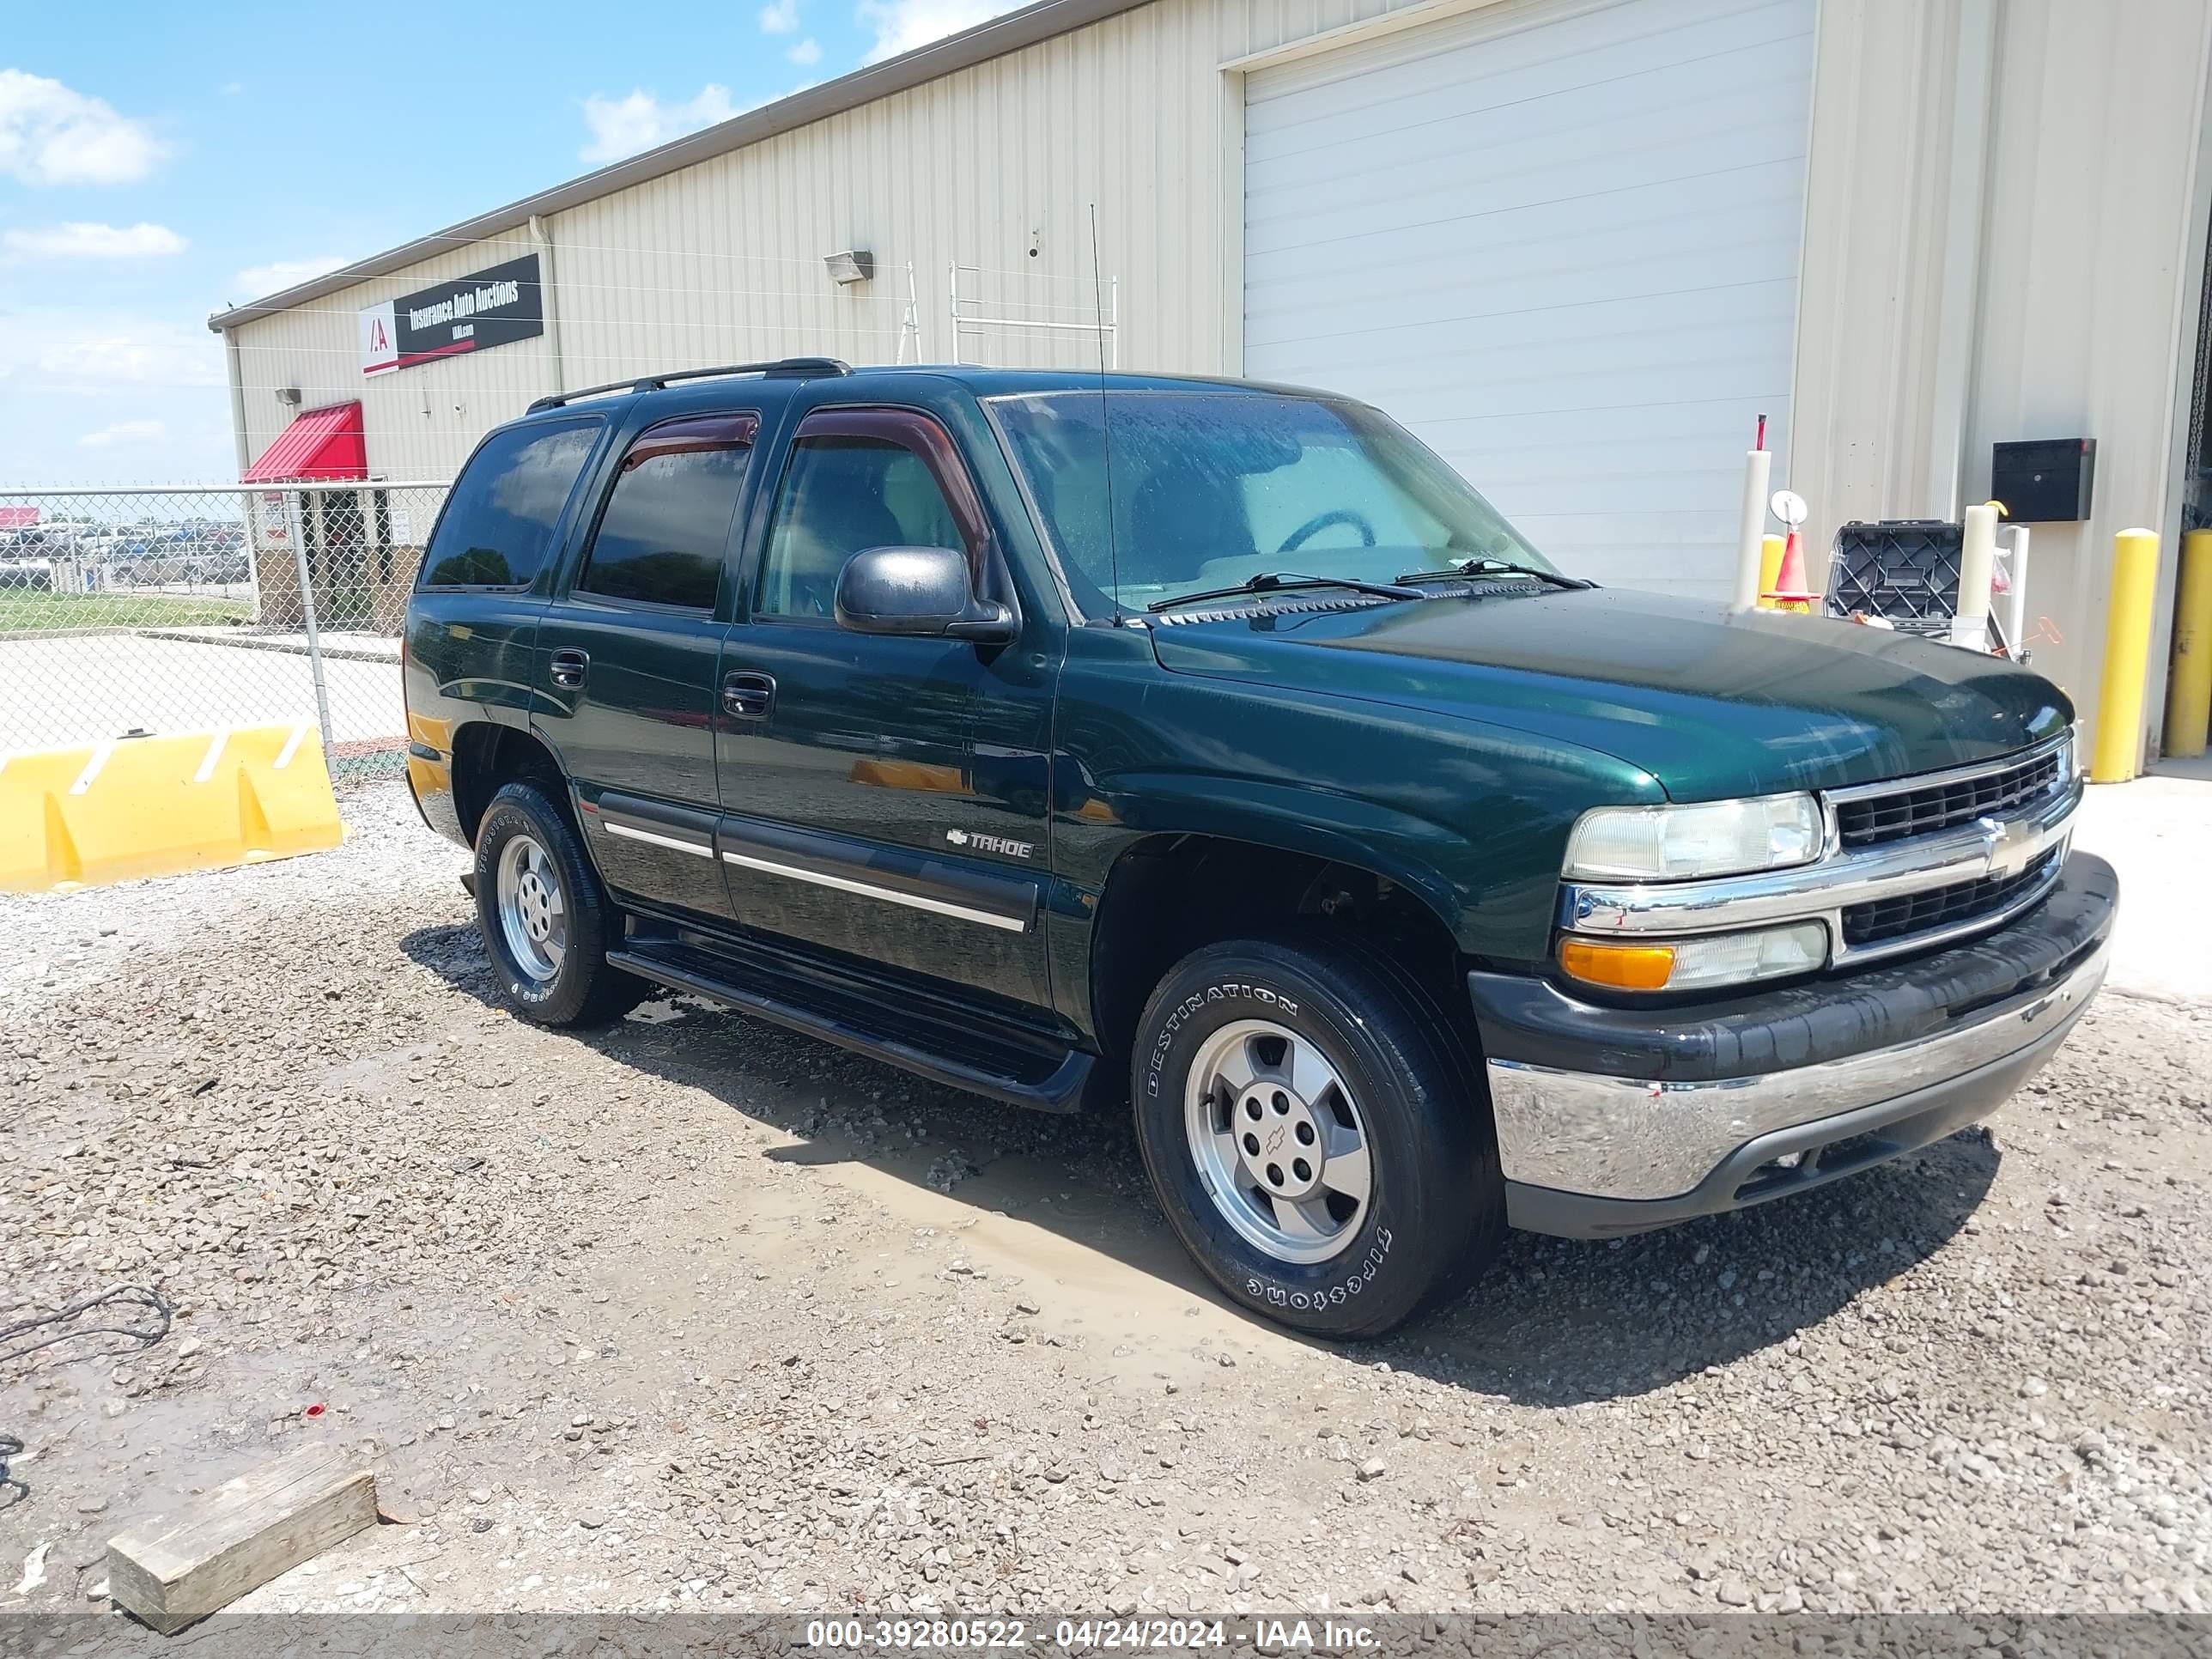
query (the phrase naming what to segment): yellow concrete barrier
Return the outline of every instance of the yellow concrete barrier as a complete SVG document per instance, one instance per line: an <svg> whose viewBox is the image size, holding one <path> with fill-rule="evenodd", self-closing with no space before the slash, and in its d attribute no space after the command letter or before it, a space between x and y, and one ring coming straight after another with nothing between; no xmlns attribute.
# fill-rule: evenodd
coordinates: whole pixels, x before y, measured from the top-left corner
<svg viewBox="0 0 2212 1659"><path fill-rule="evenodd" d="M2212 531L2195 531L2184 536L2179 591L2177 603L2163 744L2164 754L2179 759L2204 756L2212 728Z"/></svg>
<svg viewBox="0 0 2212 1659"><path fill-rule="evenodd" d="M2159 546L2159 535L2148 530L2131 529L2117 534L2101 684L2089 771L2092 783L2124 782L2136 776L2141 768L2142 719Z"/></svg>
<svg viewBox="0 0 2212 1659"><path fill-rule="evenodd" d="M70 749L12 753L0 758L0 891L62 890L287 857L337 847L343 836L319 740L312 725L301 724L118 740Z"/></svg>

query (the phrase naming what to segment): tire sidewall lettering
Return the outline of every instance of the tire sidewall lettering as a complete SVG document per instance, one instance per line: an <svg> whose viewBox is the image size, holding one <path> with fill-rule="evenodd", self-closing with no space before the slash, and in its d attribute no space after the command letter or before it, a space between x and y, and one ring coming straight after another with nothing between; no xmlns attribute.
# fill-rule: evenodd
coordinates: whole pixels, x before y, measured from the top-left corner
<svg viewBox="0 0 2212 1659"><path fill-rule="evenodd" d="M1312 1313L1345 1306L1358 1297L1372 1284L1386 1263L1394 1243L1394 1231L1389 1226L1378 1226L1370 1243L1359 1254L1358 1265L1343 1277L1316 1287L1277 1281L1248 1272L1240 1288L1248 1298L1261 1307Z"/></svg>
<svg viewBox="0 0 2212 1659"><path fill-rule="evenodd" d="M1300 1013L1297 1001L1267 987L1243 981L1226 981L1188 995L1161 1024L1147 1060L1146 1087L1149 1097L1159 1099L1167 1056L1176 1037L1192 1016L1210 1006L1226 1004L1236 999L1248 1000L1294 1018Z"/></svg>
<svg viewBox="0 0 2212 1659"><path fill-rule="evenodd" d="M1246 1299L1264 1310L1316 1315L1344 1309L1361 1300L1390 1262L1395 1233L1377 1217L1369 1222L1366 1236L1342 1256L1306 1270L1295 1278L1280 1278L1273 1265L1253 1266L1242 1245L1224 1243L1247 1257L1243 1269L1232 1282ZM1180 1100L1182 1079L1170 1073L1170 1053L1194 1019L1210 1010L1238 1009L1251 1005L1309 1027L1311 1020L1300 1020L1300 999L1247 978L1223 978L1182 997L1157 1024L1146 1056L1142 1085L1147 1098L1155 1103Z"/></svg>

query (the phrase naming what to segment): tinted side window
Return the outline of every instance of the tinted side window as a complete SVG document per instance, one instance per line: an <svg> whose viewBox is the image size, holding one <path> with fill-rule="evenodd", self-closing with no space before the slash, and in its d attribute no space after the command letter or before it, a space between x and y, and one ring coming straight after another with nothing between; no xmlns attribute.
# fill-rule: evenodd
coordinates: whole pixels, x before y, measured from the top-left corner
<svg viewBox="0 0 2212 1659"><path fill-rule="evenodd" d="M525 586L533 580L548 556L554 530L599 433L596 422L556 428L525 427L494 434L481 447L457 483L425 557L425 586Z"/></svg>
<svg viewBox="0 0 2212 1659"><path fill-rule="evenodd" d="M952 509L926 462L902 444L872 437L836 435L804 439L795 447L764 562L757 609L761 614L821 617L832 617L836 581L846 561L862 550L890 544L965 549Z"/></svg>
<svg viewBox="0 0 2212 1659"><path fill-rule="evenodd" d="M574 588L606 598L702 610L713 608L735 509L744 479L756 422L750 416L714 416L667 422L641 434L626 454Z"/></svg>

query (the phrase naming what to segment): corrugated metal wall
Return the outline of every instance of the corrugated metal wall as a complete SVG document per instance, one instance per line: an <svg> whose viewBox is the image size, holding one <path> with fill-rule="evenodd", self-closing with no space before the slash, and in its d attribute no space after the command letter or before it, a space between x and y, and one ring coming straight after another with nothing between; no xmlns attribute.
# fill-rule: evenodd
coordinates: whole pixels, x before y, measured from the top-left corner
<svg viewBox="0 0 2212 1659"><path fill-rule="evenodd" d="M2162 720L2180 489L2173 431L2186 417L2205 246L2197 179L2212 10L2203 0L2117 0L2093 8L2068 0L2008 0L2001 22L1982 300L1967 425L1969 499L1988 496L1990 444L2000 440L2082 435L2099 441L2094 516L2083 526L2051 526L2034 534L2031 611L2049 617L2066 638L2038 661L2094 713L2116 532L2139 525L2163 532L2160 612L2146 712L2154 732Z"/></svg>
<svg viewBox="0 0 2212 1659"><path fill-rule="evenodd" d="M2095 436L2100 443L2096 520L2038 534L2033 611L2053 619L2039 659L2087 706L2093 699L2112 532L2141 520L2175 537L2175 385L2194 340L2204 232L2199 174L2212 0L1820 0L1789 477L1812 503L1816 547L1844 520L1944 511L1962 430L1965 499L1986 495L1990 442L2008 437ZM861 361L953 356L946 267L958 259L988 311L1066 321L1091 315L1089 204L1097 203L1103 268L1120 281L1122 366L1233 370L1239 360L1237 302L1222 272L1240 269L1241 106L1220 65L1410 7L1386 0L1158 0L1155 3L554 216L550 222L561 374L570 386L665 366L823 350ZM373 468L389 476L448 477L479 433L555 384L554 338L362 381L356 352L357 308L531 249L521 230L240 329L248 446L258 453L290 416L273 388L297 384L308 403L363 397ZM1019 337L1000 330L964 340L970 358L1087 363L1097 346L1087 331ZM820 257L855 246L877 255L876 280L853 292L830 284ZM1986 56L1986 116L1972 94L1975 16ZM902 338L910 263L920 338ZM1958 201L1973 222L1953 234Z"/></svg>
<svg viewBox="0 0 2212 1659"><path fill-rule="evenodd" d="M1790 477L1812 505L1816 546L1847 520L1948 514L1947 446L1963 430L1962 500L1988 498L1991 444L2014 439L2094 437L2100 444L2094 518L2083 526L2045 526L2033 531L2028 614L2043 626L2035 661L2094 716L2114 533L2136 524L2162 532L2166 561L2147 714L2154 727L2161 704L2180 485L2174 450L2197 331L2205 232L2201 166L2212 6L2201 0L1996 0L1990 16L1986 128L1960 132L1955 124L1972 116L1971 0L1821 0ZM1951 261L1969 260L1956 407L1947 407L1942 365L1959 341L1943 305ZM1954 143L1962 138L1979 161L1978 222L1954 238Z"/></svg>
<svg viewBox="0 0 2212 1659"><path fill-rule="evenodd" d="M862 362L898 358L912 264L921 361L947 361L955 352L947 286L953 261L985 313L1082 323L1093 316L1090 204L1097 203L1101 267L1119 283L1121 366L1217 369L1224 363L1222 63L1395 9L1377 0L1163 0L550 218L562 374L571 386L672 366L823 351ZM392 476L449 477L478 434L554 385L550 338L363 380L358 371L355 313L394 295L532 250L523 230L241 328L248 445L257 454L290 417L273 388L298 384L308 404L363 396L372 468ZM959 349L969 360L1090 363L1097 343L1087 329L1027 333L1002 328L965 331ZM856 246L877 256L874 281L842 292L823 274L823 254Z"/></svg>

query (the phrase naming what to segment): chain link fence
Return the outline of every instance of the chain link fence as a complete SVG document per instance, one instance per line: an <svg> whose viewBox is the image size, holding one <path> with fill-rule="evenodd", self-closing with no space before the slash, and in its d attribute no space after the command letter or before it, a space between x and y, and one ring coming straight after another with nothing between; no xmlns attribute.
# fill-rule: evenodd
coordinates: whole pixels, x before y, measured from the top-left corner
<svg viewBox="0 0 2212 1659"><path fill-rule="evenodd" d="M0 757L16 750L97 742L138 732L170 733L304 720L319 727L335 778L401 772L406 744L398 656L404 609L428 534L447 488L444 483L342 483L0 491Z"/></svg>

